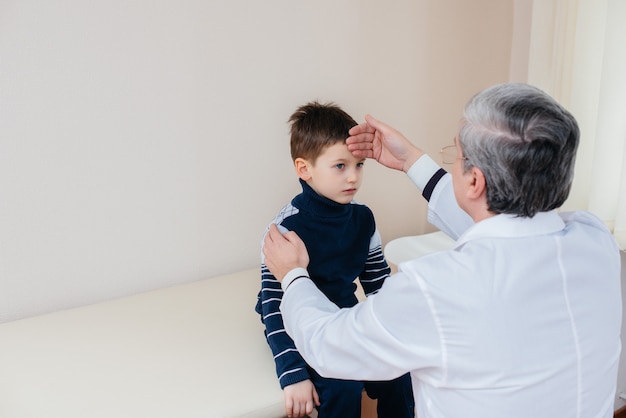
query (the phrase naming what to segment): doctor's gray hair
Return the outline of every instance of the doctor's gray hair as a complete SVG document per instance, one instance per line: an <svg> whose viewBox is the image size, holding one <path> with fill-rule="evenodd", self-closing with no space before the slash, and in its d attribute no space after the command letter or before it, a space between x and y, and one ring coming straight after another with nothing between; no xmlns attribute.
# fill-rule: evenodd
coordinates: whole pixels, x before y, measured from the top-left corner
<svg viewBox="0 0 626 418"><path fill-rule="evenodd" d="M568 197L572 183L576 151L578 146L580 132L575 118L551 97L539 89L526 84L508 83L489 88L475 95L466 106L464 114L464 123L460 131L459 140L464 157L464 171L468 170L475 166L481 169L486 179L487 203L490 211L528 217L560 207Z"/></svg>

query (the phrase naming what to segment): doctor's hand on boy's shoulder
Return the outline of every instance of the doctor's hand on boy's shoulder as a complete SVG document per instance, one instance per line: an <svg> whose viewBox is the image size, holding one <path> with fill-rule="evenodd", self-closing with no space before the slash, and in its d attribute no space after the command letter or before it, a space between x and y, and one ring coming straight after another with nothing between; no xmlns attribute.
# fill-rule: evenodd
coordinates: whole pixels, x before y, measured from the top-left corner
<svg viewBox="0 0 626 418"><path fill-rule="evenodd" d="M295 268L306 268L309 263L309 256L305 245L295 232L289 231L283 234L279 231L275 224L271 224L268 232L265 237L263 247L264 260L265 264L277 280L281 283L285 275Z"/></svg>

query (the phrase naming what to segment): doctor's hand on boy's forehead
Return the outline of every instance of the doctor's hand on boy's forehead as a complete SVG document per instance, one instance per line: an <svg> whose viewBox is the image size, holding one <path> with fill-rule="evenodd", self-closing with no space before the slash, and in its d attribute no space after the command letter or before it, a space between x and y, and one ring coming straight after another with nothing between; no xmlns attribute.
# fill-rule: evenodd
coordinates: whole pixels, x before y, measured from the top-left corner
<svg viewBox="0 0 626 418"><path fill-rule="evenodd" d="M399 131L367 114L366 116L366 122L355 126L349 131L350 137L346 139L346 143L349 149L355 156L375 159L386 167L406 172L418 158L419 159L425 153L414 145Z"/></svg>

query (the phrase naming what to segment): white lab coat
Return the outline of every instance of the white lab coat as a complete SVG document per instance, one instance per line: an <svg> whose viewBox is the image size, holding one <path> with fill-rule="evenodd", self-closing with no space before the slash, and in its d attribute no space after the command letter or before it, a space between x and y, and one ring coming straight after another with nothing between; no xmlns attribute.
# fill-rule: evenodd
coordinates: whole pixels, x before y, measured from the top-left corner
<svg viewBox="0 0 626 418"><path fill-rule="evenodd" d="M555 211L536 215L531 219L499 215L473 225L462 234L452 250L433 254L400 264L398 273L388 279L380 292L353 308L340 310L319 292L309 279L292 280L307 272L302 269L291 271L282 283L286 290L281 307L286 327L306 361L322 375L329 377L362 380L386 380L411 371L418 418L499 418L612 417L620 348L621 306L619 251L610 233L598 219L586 212L559 214ZM446 175L437 185L429 203L429 219L453 236L468 223L461 215L457 220L459 208L454 202L450 176ZM408 174L420 188L436 166L428 157L422 157Z"/></svg>

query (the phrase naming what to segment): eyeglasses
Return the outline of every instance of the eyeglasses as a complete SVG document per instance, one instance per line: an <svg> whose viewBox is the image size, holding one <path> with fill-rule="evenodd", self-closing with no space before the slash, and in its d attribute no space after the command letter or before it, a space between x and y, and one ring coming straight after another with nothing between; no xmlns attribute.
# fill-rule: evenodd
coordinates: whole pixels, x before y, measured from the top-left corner
<svg viewBox="0 0 626 418"><path fill-rule="evenodd" d="M458 159L464 160L468 160L468 158L463 156L458 156L458 151L456 145L450 145L442 148L440 151L442 162L444 164L452 164Z"/></svg>

